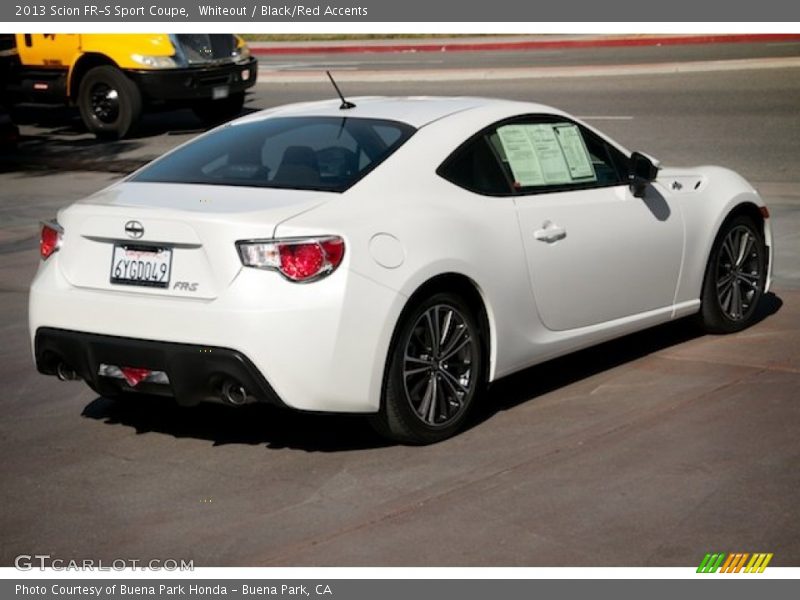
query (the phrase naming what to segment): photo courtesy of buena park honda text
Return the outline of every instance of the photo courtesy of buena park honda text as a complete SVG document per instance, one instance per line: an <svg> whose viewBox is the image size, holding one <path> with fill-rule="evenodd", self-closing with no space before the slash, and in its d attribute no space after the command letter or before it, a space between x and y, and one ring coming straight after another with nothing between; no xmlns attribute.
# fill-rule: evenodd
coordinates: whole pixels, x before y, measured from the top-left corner
<svg viewBox="0 0 800 600"><path fill-rule="evenodd" d="M141 0L30 2L0 4L0 402L0 597L33 600L152 598L331 600L560 597L781 599L796 596L800 571L800 39L800 7L778 0L653 4L633 0L529 2L331 0L323 2Z"/></svg>

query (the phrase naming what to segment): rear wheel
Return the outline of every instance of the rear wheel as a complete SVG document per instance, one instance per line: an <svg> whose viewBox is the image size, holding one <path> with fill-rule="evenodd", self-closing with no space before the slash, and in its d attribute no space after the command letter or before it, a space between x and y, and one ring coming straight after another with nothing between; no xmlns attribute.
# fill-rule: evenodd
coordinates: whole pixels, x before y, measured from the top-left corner
<svg viewBox="0 0 800 600"><path fill-rule="evenodd" d="M196 102L192 107L193 113L206 125L215 125L223 123L236 117L242 112L245 96L243 92L241 93L233 94L227 98L216 100L204 100Z"/></svg>
<svg viewBox="0 0 800 600"><path fill-rule="evenodd" d="M484 358L477 320L470 307L458 296L448 293L437 293L420 303L405 317L391 349L381 410L372 420L373 426L384 436L403 443L426 444L437 442L452 436L461 428L480 388L483 384Z"/></svg>
<svg viewBox="0 0 800 600"><path fill-rule="evenodd" d="M111 139L120 139L132 131L139 120L142 110L142 98L138 87L118 68L108 65L91 68L79 84L78 104L82 119L87 129L99 137Z"/></svg>
<svg viewBox="0 0 800 600"><path fill-rule="evenodd" d="M766 279L766 248L761 227L750 217L743 215L731 219L724 224L715 240L706 269L699 318L703 327L710 333L729 333L742 330L754 322L756 308L764 290Z"/></svg>

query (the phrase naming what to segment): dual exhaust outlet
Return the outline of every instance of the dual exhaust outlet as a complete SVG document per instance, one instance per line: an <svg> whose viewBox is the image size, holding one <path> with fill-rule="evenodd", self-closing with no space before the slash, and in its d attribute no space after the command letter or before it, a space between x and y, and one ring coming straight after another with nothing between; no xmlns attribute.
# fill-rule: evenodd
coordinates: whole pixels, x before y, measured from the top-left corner
<svg viewBox="0 0 800 600"><path fill-rule="evenodd" d="M233 379L226 379L222 385L220 395L221 400L225 403L234 406L240 406L245 404L249 398L246 390L242 384ZM82 379L75 370L66 363L62 361L57 364L56 369L56 376L61 381L74 381Z"/></svg>

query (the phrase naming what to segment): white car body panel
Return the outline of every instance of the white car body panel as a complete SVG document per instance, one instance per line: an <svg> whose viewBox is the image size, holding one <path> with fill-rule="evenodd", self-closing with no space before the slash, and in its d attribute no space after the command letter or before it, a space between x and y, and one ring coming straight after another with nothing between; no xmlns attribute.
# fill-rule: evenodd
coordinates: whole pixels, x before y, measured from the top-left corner
<svg viewBox="0 0 800 600"><path fill-rule="evenodd" d="M229 285L242 268L241 262L236 254L230 252L231 245L240 239L272 237L278 223L302 211L311 209L328 200L330 194L289 190L269 190L269 207L265 207L265 189L200 185L138 183L130 184L122 183L92 195L59 214L59 221L65 230L64 243L73 249L59 256L59 263L67 280L77 287L109 290L114 288L108 281L109 256L105 250L120 239L120 223L130 220L147 221L146 233L135 243L154 244L167 243L174 247L174 262L173 280L198 282L197 292L155 288L137 288L134 293L209 299L214 298Z"/></svg>
<svg viewBox="0 0 800 600"><path fill-rule="evenodd" d="M670 306L673 301L682 259L683 225L680 210L671 210L664 198L650 193L644 198L635 198L626 184L621 186L537 195L517 198L521 232L529 262L530 278L540 318L548 329L563 331L594 325ZM552 242L536 239L537 232L546 232L556 227L564 239Z"/></svg>
<svg viewBox="0 0 800 600"><path fill-rule="evenodd" d="M58 219L65 232L61 250L42 263L31 287L29 321L32 342L39 328L48 327L113 336L237 349L253 362L288 406L304 410L371 413L379 409L387 355L398 320L410 297L426 282L444 274L458 274L473 282L485 305L489 325L490 381L565 353L698 311L705 265L717 230L733 208L743 203L765 206L756 191L736 173L717 167L662 169L647 198L634 198L627 186L521 197L489 197L466 191L438 176L434 170L470 135L502 119L522 114L565 114L543 105L473 98L356 99L346 116L395 119L420 129L383 164L344 193L194 185L121 182L59 212ZM289 282L276 272L242 267L235 241L328 234L342 236L347 247L343 263L332 275L306 285ZM174 279L198 282L197 292L109 285L110 247L121 239L120 226L130 219L146 223L145 242L174 245ZM342 116L338 100L273 109L245 117L230 126L285 115ZM567 237L550 245L532 237L547 220L566 228ZM764 234L771 251L769 219ZM629 152L589 126L609 143Z"/></svg>

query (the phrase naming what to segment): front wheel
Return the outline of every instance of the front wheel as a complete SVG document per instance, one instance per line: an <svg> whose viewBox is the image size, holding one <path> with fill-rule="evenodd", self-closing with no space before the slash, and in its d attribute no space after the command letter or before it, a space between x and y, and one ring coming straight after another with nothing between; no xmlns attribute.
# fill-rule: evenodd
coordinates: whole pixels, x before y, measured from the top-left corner
<svg viewBox="0 0 800 600"><path fill-rule="evenodd" d="M753 323L758 302L763 294L766 281L767 250L761 229L752 218L743 215L731 219L723 225L714 243L706 269L699 318L704 329L711 333L730 333L742 330Z"/></svg>
<svg viewBox="0 0 800 600"><path fill-rule="evenodd" d="M458 296L448 293L437 293L415 306L407 315L401 324L390 352L381 410L372 420L373 427L384 436L399 442L413 444L429 444L443 440L453 435L461 428L476 397L483 384L485 359L477 320L471 308Z"/></svg>
<svg viewBox="0 0 800 600"><path fill-rule="evenodd" d="M142 97L137 85L119 69L109 65L91 68L81 81L78 94L78 104L82 119L88 130L100 138L113 139L120 139L133 130L138 122L142 111Z"/></svg>

